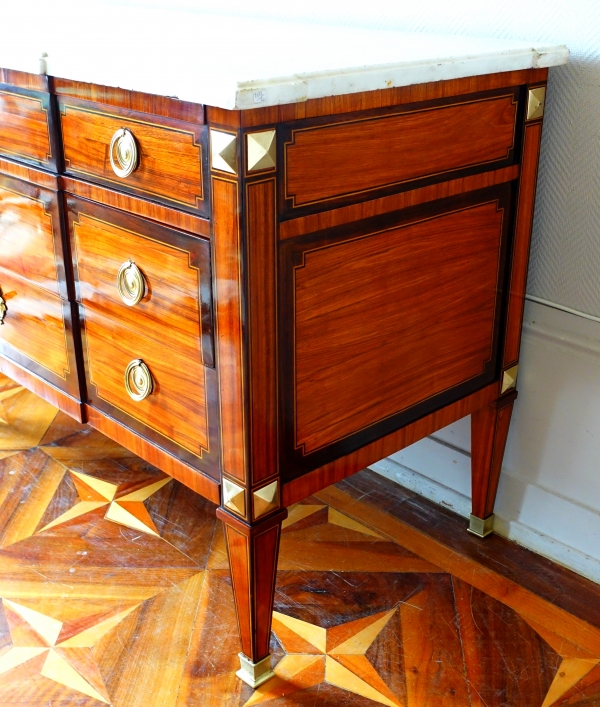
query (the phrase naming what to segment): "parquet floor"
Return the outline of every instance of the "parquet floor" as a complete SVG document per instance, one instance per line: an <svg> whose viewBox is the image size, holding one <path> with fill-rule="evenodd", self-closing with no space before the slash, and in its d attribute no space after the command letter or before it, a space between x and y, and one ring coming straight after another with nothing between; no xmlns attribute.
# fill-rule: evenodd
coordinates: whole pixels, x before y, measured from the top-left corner
<svg viewBox="0 0 600 707"><path fill-rule="evenodd" d="M236 679L238 640L223 536L210 504L101 435L74 422L10 380L0 377L0 706L61 707L213 707L288 706L517 707L600 706L600 588L497 537L482 543L466 534L463 521L366 471L293 507L283 529L272 643L277 662L276 677L256 691Z"/></svg>

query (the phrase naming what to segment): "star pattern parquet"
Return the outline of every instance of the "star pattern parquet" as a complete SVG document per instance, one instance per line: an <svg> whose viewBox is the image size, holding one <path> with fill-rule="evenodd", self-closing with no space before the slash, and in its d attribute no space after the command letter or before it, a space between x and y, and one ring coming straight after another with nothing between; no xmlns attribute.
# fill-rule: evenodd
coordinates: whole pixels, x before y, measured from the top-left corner
<svg viewBox="0 0 600 707"><path fill-rule="evenodd" d="M272 638L276 677L254 691L235 677L239 645L223 534L211 504L98 433L76 423L19 386L0 375L0 705L38 707L187 707L318 706L329 707L567 707L600 707L600 631L590 627L584 637L576 624L556 625L544 613L545 604L533 595L516 606L510 591L484 591L490 569L456 571L454 552L436 549L420 536L393 532L385 510L352 512L357 502L342 491L317 494L291 508L283 527Z"/></svg>

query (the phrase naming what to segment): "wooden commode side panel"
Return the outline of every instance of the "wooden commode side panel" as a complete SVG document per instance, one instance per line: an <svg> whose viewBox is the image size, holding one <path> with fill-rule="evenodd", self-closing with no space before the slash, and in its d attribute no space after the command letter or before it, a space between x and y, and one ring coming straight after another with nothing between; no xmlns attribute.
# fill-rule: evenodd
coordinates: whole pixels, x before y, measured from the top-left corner
<svg viewBox="0 0 600 707"><path fill-rule="evenodd" d="M206 128L200 125L105 105L68 98L60 98L59 103L66 172L181 209L200 214L206 213L204 183L206 152L205 140ZM111 141L116 132L124 128L134 136L139 154L138 166L129 176L121 178L112 169L109 153Z"/></svg>
<svg viewBox="0 0 600 707"><path fill-rule="evenodd" d="M372 197L373 193L387 189L414 188L427 180L440 181L474 169L508 166L514 161L516 142L516 128L519 88L464 98L449 99L433 104L425 103L379 111L367 116L347 116L343 118L320 118L286 124L282 138L285 169L283 179L283 213L289 217L300 208L331 208L330 204Z"/></svg>
<svg viewBox="0 0 600 707"><path fill-rule="evenodd" d="M56 155L52 147L50 127L50 118L49 95L20 88L13 87L0 83L0 153L12 158L54 170L56 166Z"/></svg>
<svg viewBox="0 0 600 707"><path fill-rule="evenodd" d="M461 196L289 240L282 245L281 287L285 295L280 317L294 321L284 342L281 385L284 392L285 440L287 467L313 468L397 428L484 385L496 376L498 327L502 306L505 250L511 200L511 185L503 185Z"/></svg>
<svg viewBox="0 0 600 707"><path fill-rule="evenodd" d="M77 298L87 307L93 307L122 325L172 348L191 359L212 365L212 319L209 242L105 207L69 197L68 202L73 253L75 261ZM141 300L134 306L125 305L119 294L117 281L120 269L129 260L141 271L145 284L145 291Z"/></svg>
<svg viewBox="0 0 600 707"><path fill-rule="evenodd" d="M55 294L67 297L67 284L65 279L60 219L56 193L41 188L0 174L0 263L3 268L16 274Z"/></svg>
<svg viewBox="0 0 600 707"><path fill-rule="evenodd" d="M73 350L73 338L71 326L71 305L57 296L5 270L0 267L0 294L6 303L6 312L0 330L0 353L20 365L75 397L79 396L76 367Z"/></svg>

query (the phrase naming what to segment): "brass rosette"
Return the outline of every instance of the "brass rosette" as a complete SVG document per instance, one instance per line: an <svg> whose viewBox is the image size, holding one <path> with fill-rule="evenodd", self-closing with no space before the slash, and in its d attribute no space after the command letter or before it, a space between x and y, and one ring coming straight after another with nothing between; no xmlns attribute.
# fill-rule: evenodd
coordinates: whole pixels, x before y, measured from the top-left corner
<svg viewBox="0 0 600 707"><path fill-rule="evenodd" d="M127 392L134 401L139 402L145 399L153 392L154 386L154 381L151 373L148 367L142 359L135 359L129 363L125 371L124 379Z"/></svg>

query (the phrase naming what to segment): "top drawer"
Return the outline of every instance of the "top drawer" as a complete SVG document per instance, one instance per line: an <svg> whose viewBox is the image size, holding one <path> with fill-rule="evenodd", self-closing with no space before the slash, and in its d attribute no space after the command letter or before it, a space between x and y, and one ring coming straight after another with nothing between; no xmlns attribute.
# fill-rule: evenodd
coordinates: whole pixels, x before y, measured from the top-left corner
<svg viewBox="0 0 600 707"><path fill-rule="evenodd" d="M283 216L292 217L402 190L414 189L428 184L477 172L512 165L518 157L516 128L519 99L522 87L426 103L400 106L394 109L379 109L359 118L329 117L301 120L286 124L281 132L285 168L281 185Z"/></svg>
<svg viewBox="0 0 600 707"><path fill-rule="evenodd" d="M207 153L206 148L206 126L159 116L150 115L112 106L70 98L59 98L59 103L66 172L177 208L204 216L207 212L205 182Z"/></svg>
<svg viewBox="0 0 600 707"><path fill-rule="evenodd" d="M53 143L51 123L50 98L49 94L15 87L0 83L0 153L9 157L54 171L57 169L56 154L57 150Z"/></svg>

